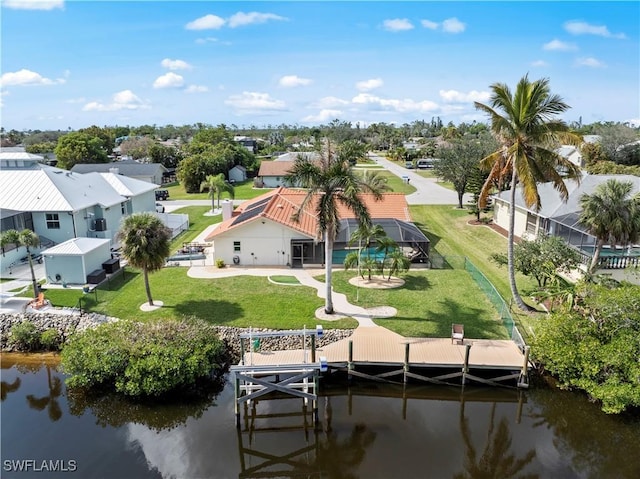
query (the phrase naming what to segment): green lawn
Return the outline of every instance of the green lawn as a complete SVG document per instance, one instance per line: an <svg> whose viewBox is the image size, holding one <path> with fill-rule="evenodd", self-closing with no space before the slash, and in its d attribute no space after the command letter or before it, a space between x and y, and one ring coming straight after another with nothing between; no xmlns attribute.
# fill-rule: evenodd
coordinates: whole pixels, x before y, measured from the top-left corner
<svg viewBox="0 0 640 479"><path fill-rule="evenodd" d="M500 267L490 260L490 256L494 253L506 253L507 239L485 226L474 226L467 223L474 218L465 210L460 210L451 206L430 205L420 206L409 206L412 217L417 226L427 235L431 242L430 247L442 255L466 256L487 278L495 287L509 305L511 300L511 292L508 281L508 275L506 267ZM512 313L524 337L530 333L530 326L539 316L526 314L513 307ZM532 291L536 286L535 280L520 274L516 274L516 281L521 292ZM533 306L533 302L527 301Z"/></svg>
<svg viewBox="0 0 640 479"><path fill-rule="evenodd" d="M253 179L234 184L234 191L235 199L242 200L251 199L261 195L268 191L268 189L253 188ZM182 185L178 183L176 183L166 188L169 192L169 198L175 200L204 200L209 199L208 192L200 193L187 193ZM221 197L223 199L228 198L228 194L223 193Z"/></svg>
<svg viewBox="0 0 640 479"><path fill-rule="evenodd" d="M433 170L416 170L416 173L426 178L438 178L438 177ZM453 191L455 191L455 189L453 183L440 180L438 180L438 185L444 187Z"/></svg>
<svg viewBox="0 0 640 479"><path fill-rule="evenodd" d="M390 189L389 191L406 194L410 194L416 191L415 187L409 184L404 182L401 178L390 172L386 170L382 171L375 169L372 170L379 174L377 175L382 177L387 178L387 184ZM355 171L358 172L365 170L366 169L359 169Z"/></svg>
<svg viewBox="0 0 640 479"><path fill-rule="evenodd" d="M392 289L379 289L357 288L347 281L355 275L353 271L334 272L334 290L346 294L350 302L366 308L388 305L395 307L398 311L397 316L387 319L375 319L376 323L404 336L413 337L450 337L452 323L463 323L465 327L465 335L472 338L487 339L508 339L507 332L500 321L498 314L468 273L462 269L432 270L411 270L400 277L406 281L403 287Z"/></svg>
<svg viewBox="0 0 640 479"><path fill-rule="evenodd" d="M218 325L283 329L296 329L315 326L319 322L315 317L315 310L323 305L323 300L317 297L315 289L299 286L277 285L269 282L267 278L250 276L210 279L195 279L187 276L187 268L169 267L150 275L150 285L153 298L164 303L163 307L153 312L143 313L138 307L146 301L142 274L127 267L126 279L119 278L97 290L97 302L95 293L84 294L78 290L51 289L46 292L46 297L56 306L76 306L79 298L83 297L83 307L91 311L125 319L135 319L161 317L179 318L194 316ZM357 324L354 319L323 323L324 328L354 328Z"/></svg>
<svg viewBox="0 0 640 479"><path fill-rule="evenodd" d="M189 229L183 232L171 241L171 251L173 252L181 247L183 242L190 242L197 236L207 227L211 225L222 221L221 215L209 216L204 216L205 212L210 212L211 208L206 206L191 206L181 208L175 211L175 214L189 214Z"/></svg>

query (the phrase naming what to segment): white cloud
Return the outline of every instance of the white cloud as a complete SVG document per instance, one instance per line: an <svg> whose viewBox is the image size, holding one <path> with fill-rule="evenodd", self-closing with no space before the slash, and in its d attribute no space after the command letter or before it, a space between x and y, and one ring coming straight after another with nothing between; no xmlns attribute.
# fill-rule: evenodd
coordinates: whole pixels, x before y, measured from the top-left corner
<svg viewBox="0 0 640 479"><path fill-rule="evenodd" d="M240 95L231 95L224 103L240 110L250 110L267 111L272 110L281 111L286 109L286 105L283 101L274 99L267 93L245 91Z"/></svg>
<svg viewBox="0 0 640 479"><path fill-rule="evenodd" d="M430 112L439 109L439 106L435 103L427 100L421 101L417 101L410 99L386 99L372 95L368 93L361 93L352 99L353 104L372 107L374 109L391 110L399 112Z"/></svg>
<svg viewBox="0 0 640 479"><path fill-rule="evenodd" d="M610 38L626 38L625 33L612 34L605 25L592 25L588 23L580 21L569 21L564 24L565 30L573 35L590 34Z"/></svg>
<svg viewBox="0 0 640 479"><path fill-rule="evenodd" d="M439 27L439 23L424 19L425 20L421 20L421 23L423 27L428 29L435 30Z"/></svg>
<svg viewBox="0 0 640 479"><path fill-rule="evenodd" d="M349 102L345 100L331 96L321 98L321 99L316 102L312 103L311 107L323 109L329 109L344 106L349 104Z"/></svg>
<svg viewBox="0 0 640 479"><path fill-rule="evenodd" d="M384 83L382 79L378 78L373 78L375 79L370 79L362 81L356 82L356 88L361 91L370 91L377 88L381 87Z"/></svg>
<svg viewBox="0 0 640 479"><path fill-rule="evenodd" d="M170 58L166 58L161 61L161 66L170 70L188 70L192 69L192 66L186 62L178 59L174 60L168 59Z"/></svg>
<svg viewBox="0 0 640 479"><path fill-rule="evenodd" d="M465 24L454 17L447 19L442 22L442 30L447 33L459 33L464 32L466 28Z"/></svg>
<svg viewBox="0 0 640 479"><path fill-rule="evenodd" d="M208 14L193 21L188 23L185 27L188 30L197 30L220 29L225 24L225 20L222 18L212 14Z"/></svg>
<svg viewBox="0 0 640 479"><path fill-rule="evenodd" d="M577 50L577 48L574 44L563 42L557 39L555 39L543 45L543 50L560 51L570 51Z"/></svg>
<svg viewBox="0 0 640 479"><path fill-rule="evenodd" d="M340 110L330 109L323 109L316 115L310 115L305 117L300 121L307 123L321 123L332 120L342 115L344 113Z"/></svg>
<svg viewBox="0 0 640 479"><path fill-rule="evenodd" d="M73 104L85 103L87 98L81 97L78 98L74 98L66 100L66 103Z"/></svg>
<svg viewBox="0 0 640 479"><path fill-rule="evenodd" d="M479 91L473 90L467 93L456 91L458 90L440 90L439 94L442 99L447 102L461 103L477 101L480 102L487 102L490 98L490 93L485 91Z"/></svg>
<svg viewBox="0 0 640 479"><path fill-rule="evenodd" d="M162 75L155 80L152 86L157 89L168 88L178 88L184 86L184 79L182 76L172 72L169 72L163 75Z"/></svg>
<svg viewBox="0 0 640 479"><path fill-rule="evenodd" d="M12 9L33 10L52 10L58 8L64 8L64 0L4 0L1 6Z"/></svg>
<svg viewBox="0 0 640 479"><path fill-rule="evenodd" d="M54 80L44 77L38 73L27 69L22 69L15 72L8 72L3 74L0 78L0 87L13 86L22 86L45 85L63 84L67 81L63 78L59 78Z"/></svg>
<svg viewBox="0 0 640 479"><path fill-rule="evenodd" d="M312 80L310 79L299 77L296 75L285 75L279 79L279 86L288 88L300 86L306 86L312 83Z"/></svg>
<svg viewBox="0 0 640 479"><path fill-rule="evenodd" d="M587 57L585 58L580 58L576 60L576 65L580 66L584 66L594 68L602 68L606 66L604 63L592 57Z"/></svg>
<svg viewBox="0 0 640 479"><path fill-rule="evenodd" d="M383 28L388 31L394 31L392 32L401 31L405 31L410 30L414 28L413 24L407 19L388 19L383 21Z"/></svg>
<svg viewBox="0 0 640 479"><path fill-rule="evenodd" d="M208 87L201 85L190 85L185 89L185 93L202 93L207 92L209 91Z"/></svg>
<svg viewBox="0 0 640 479"><path fill-rule="evenodd" d="M531 66L536 67L544 67L548 66L548 63L542 60L538 60L531 62Z"/></svg>
<svg viewBox="0 0 640 479"><path fill-rule="evenodd" d="M265 23L271 20L282 21L288 20L287 18L271 13L249 12L251 13L238 12L229 18L228 22L229 28L236 28L236 27L254 24L260 24Z"/></svg>
<svg viewBox="0 0 640 479"><path fill-rule="evenodd" d="M112 102L108 104L104 104L99 102L91 102L86 104L82 109L84 111L108 111L129 110L146 109L150 107L143 102L143 101L130 90L123 90L123 91L115 93L112 98Z"/></svg>
<svg viewBox="0 0 640 479"><path fill-rule="evenodd" d="M631 127L636 128L640 127L640 118L633 118L635 119L631 119L624 121Z"/></svg>

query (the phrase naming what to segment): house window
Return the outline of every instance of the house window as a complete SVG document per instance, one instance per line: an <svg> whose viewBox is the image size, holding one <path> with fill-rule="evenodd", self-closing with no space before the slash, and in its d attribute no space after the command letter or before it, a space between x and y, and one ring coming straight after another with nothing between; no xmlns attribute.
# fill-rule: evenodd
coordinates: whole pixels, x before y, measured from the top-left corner
<svg viewBox="0 0 640 479"><path fill-rule="evenodd" d="M121 203L121 214L124 215L126 214L126 203Z"/></svg>
<svg viewBox="0 0 640 479"><path fill-rule="evenodd" d="M47 213L46 215L46 219L47 229L60 229L60 225L59 216L57 213Z"/></svg>
<svg viewBox="0 0 640 479"><path fill-rule="evenodd" d="M534 234L536 233L537 217L537 216L533 214L528 212L527 215L527 220L526 229L527 233Z"/></svg>
<svg viewBox="0 0 640 479"><path fill-rule="evenodd" d="M233 246L234 252L241 252L241 242L239 241L234 241Z"/></svg>

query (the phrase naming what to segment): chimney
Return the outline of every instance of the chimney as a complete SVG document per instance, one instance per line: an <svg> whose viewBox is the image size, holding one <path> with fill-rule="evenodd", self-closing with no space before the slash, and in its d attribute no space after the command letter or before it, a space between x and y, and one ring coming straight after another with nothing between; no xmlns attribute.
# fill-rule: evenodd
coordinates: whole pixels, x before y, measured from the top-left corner
<svg viewBox="0 0 640 479"><path fill-rule="evenodd" d="M109 172L113 174L119 174L119 168L115 167L111 167L110 169L109 167Z"/></svg>
<svg viewBox="0 0 640 479"><path fill-rule="evenodd" d="M223 221L225 221L232 217L233 209L233 203L229 200L227 199L222 202L222 217Z"/></svg>

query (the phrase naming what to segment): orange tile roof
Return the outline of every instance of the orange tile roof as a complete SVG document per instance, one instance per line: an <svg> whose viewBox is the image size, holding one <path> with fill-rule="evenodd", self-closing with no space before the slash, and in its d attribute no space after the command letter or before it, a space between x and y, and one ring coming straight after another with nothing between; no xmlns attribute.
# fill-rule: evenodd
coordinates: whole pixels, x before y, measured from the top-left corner
<svg viewBox="0 0 640 479"><path fill-rule="evenodd" d="M315 239L317 232L317 217L314 210L314 201L310 202L300 216L297 222L292 219L293 215L299 210L307 193L305 190L280 187L240 205L234 212L232 217L221 224L205 239L210 241L232 229L239 227L250 221L254 221L258 219L268 219ZM381 218L393 218L408 222L412 221L404 194L398 193L386 193L381 200L376 201L372 194L362 194L361 198L368 207L372 219ZM339 216L342 220L356 217L346 206L339 204ZM243 213L246 220L242 219Z"/></svg>
<svg viewBox="0 0 640 479"><path fill-rule="evenodd" d="M258 175L259 177L266 176L284 176L288 175L290 170L293 166L295 162L289 161L262 161L259 170Z"/></svg>

